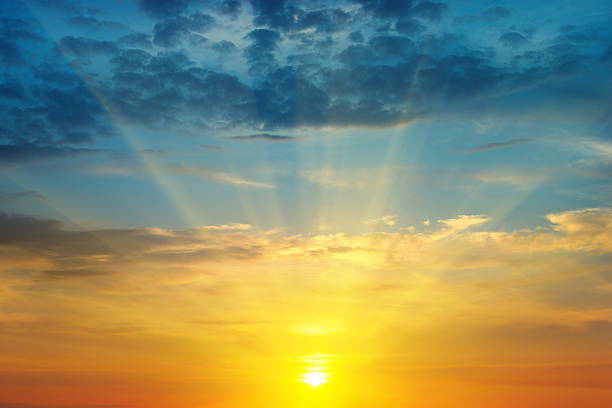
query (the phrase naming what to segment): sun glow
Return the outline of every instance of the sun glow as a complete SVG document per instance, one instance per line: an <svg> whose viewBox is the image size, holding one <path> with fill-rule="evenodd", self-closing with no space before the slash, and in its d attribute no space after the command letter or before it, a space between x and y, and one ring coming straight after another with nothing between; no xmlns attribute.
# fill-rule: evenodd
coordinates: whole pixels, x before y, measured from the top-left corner
<svg viewBox="0 0 612 408"><path fill-rule="evenodd" d="M303 375L301 379L301 381L302 381L312 386L317 387L323 384L328 382L328 377L327 373L318 371L314 371L316 372L308 372Z"/></svg>

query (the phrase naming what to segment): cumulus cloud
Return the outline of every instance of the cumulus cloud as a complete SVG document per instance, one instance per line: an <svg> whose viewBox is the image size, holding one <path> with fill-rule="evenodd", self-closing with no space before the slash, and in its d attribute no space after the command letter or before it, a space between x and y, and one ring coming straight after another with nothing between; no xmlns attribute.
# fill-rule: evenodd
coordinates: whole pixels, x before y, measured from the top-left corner
<svg viewBox="0 0 612 408"><path fill-rule="evenodd" d="M187 230L168 230L156 228L103 230L68 230L58 221L33 218L27 216L2 214L0 220L4 233L0 235L0 242L4 247L35 252L49 261L46 270L86 270L104 259L103 265L140 259L144 262L148 257L171 253L186 255L207 249L227 254L231 258L235 250L245 254L252 250L253 258L278 259L285 257L300 257L315 253L342 257L351 252L372 252L373 261L386 259L394 263L401 263L409 260L413 251L438 251L440 245L451 245L436 256L460 256L460 252L471 246L470 252L481 252L488 260L500 255L500 263L507 256L520 255L521 251L529 249L523 256L530 258L535 253L554 253L558 251L606 253L612 249L612 210L592 208L549 214L550 228L504 232L482 230L482 225L492 220L484 215L460 215L454 218L437 220L438 226L426 232L390 233L378 232L360 235L338 234L307 236L270 236L264 232L255 230L251 225L241 223L205 226ZM387 215L367 222L395 226L398 215ZM66 264L73 265L68 269L48 268ZM443 238L452 238L454 243L442 243Z"/></svg>
<svg viewBox="0 0 612 408"><path fill-rule="evenodd" d="M187 17L181 16L169 18L156 24L153 29L153 41L156 45L164 47L171 47L179 45L182 40L192 33L200 34L208 31L215 21L213 17L209 15L200 13L195 13Z"/></svg>

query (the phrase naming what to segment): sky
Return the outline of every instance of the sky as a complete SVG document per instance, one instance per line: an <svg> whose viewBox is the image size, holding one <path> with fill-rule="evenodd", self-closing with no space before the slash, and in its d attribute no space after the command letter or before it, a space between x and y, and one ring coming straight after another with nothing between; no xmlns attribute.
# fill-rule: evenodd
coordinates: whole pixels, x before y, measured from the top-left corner
<svg viewBox="0 0 612 408"><path fill-rule="evenodd" d="M141 407L336 407L601 408L612 406L612 4L603 0L567 1L291 0L14 0L0 3L0 402L0 408Z"/></svg>

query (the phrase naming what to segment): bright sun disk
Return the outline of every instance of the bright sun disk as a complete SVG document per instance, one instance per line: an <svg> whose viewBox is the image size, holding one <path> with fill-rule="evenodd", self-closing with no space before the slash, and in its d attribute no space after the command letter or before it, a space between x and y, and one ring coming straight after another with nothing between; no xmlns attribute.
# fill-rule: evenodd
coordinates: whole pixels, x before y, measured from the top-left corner
<svg viewBox="0 0 612 408"><path fill-rule="evenodd" d="M327 382L327 373L316 371L312 372L308 372L303 375L302 380L302 381L311 385L312 386L316 387L323 384Z"/></svg>

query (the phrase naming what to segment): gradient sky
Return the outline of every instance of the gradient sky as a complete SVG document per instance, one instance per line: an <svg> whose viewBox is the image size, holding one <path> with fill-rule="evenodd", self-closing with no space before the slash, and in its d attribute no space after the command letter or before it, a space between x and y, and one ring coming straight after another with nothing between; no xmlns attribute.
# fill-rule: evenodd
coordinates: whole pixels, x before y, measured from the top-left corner
<svg viewBox="0 0 612 408"><path fill-rule="evenodd" d="M612 4L604 0L528 2L524 1L278 0L14 0L0 3L0 360L0 408L99 407L387 407L604 408L612 405ZM327 381L319 386L307 383L312 376Z"/></svg>

